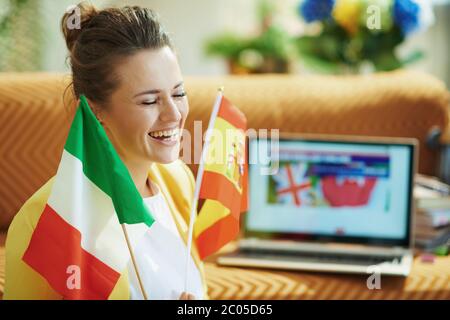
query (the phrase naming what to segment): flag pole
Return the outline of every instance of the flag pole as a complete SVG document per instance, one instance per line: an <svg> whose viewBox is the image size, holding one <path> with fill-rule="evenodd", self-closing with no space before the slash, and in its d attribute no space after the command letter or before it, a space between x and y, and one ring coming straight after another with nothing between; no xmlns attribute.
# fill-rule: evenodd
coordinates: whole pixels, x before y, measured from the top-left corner
<svg viewBox="0 0 450 320"><path fill-rule="evenodd" d="M187 292L188 279L189 271L189 260L191 252L193 232L194 222L196 217L197 211L198 200L204 169L204 164L208 149L214 123L216 119L223 96L224 86L218 88L218 93L216 99L209 122L207 130L205 136L205 142L203 147L199 164L193 198L191 210L190 215L189 226L188 239L186 259L185 268L185 280L184 291Z"/></svg>
<svg viewBox="0 0 450 320"><path fill-rule="evenodd" d="M135 258L134 253L131 246L127 231L125 225L126 224L121 224L123 232L125 236L126 241L130 254L132 262L138 281L141 292L145 300L148 300L148 298L141 279L140 274L138 270L137 265Z"/></svg>

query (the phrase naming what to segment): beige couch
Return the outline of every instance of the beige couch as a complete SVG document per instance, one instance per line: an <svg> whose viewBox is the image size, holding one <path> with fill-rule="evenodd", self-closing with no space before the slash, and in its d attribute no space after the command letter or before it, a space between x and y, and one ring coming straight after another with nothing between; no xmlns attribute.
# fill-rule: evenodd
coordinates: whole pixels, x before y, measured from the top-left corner
<svg viewBox="0 0 450 320"><path fill-rule="evenodd" d="M429 174L435 173L439 153L426 147L424 142L432 126L448 130L448 117L449 95L443 83L428 75L403 71L369 76L350 76L346 77L324 76L287 76L279 75L232 77L187 77L186 82L191 109L187 124L187 129L192 129L193 120L202 120L205 129L218 86L225 85L225 95L247 115L250 128L278 128L282 131L290 132L364 135L379 136L414 137L420 140L420 171ZM51 176L55 173L69 126L73 109L69 98L64 104L63 95L69 77L58 74L30 73L24 74L0 74L0 165L0 229L6 230L14 215L25 201Z"/></svg>

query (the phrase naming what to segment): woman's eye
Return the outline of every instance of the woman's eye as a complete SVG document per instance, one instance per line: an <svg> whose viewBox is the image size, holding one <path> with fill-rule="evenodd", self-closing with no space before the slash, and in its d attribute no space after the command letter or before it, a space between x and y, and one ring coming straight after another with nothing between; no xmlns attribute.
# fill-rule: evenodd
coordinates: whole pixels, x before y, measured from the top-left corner
<svg viewBox="0 0 450 320"><path fill-rule="evenodd" d="M156 100L150 100L144 101L140 104L148 106L150 105L153 105L158 103L158 99L154 99ZM177 94L171 96L174 98L182 98L186 96L188 94L185 92L184 92Z"/></svg>
<svg viewBox="0 0 450 320"><path fill-rule="evenodd" d="M186 92L181 92L183 93L173 95L174 98L181 98L186 96L187 95Z"/></svg>
<svg viewBox="0 0 450 320"><path fill-rule="evenodd" d="M152 105L157 103L157 100L152 100L154 101L145 101L141 103L144 105Z"/></svg>

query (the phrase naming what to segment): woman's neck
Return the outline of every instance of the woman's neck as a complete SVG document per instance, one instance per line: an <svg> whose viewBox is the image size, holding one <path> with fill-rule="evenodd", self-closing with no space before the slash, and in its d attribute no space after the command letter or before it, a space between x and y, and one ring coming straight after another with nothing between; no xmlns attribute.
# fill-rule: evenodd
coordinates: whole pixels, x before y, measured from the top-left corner
<svg viewBox="0 0 450 320"><path fill-rule="evenodd" d="M151 186L151 181L149 181L148 174L151 164L152 163L136 163L124 162L130 173L132 179L135 184L138 191L143 198L152 196L153 192Z"/></svg>

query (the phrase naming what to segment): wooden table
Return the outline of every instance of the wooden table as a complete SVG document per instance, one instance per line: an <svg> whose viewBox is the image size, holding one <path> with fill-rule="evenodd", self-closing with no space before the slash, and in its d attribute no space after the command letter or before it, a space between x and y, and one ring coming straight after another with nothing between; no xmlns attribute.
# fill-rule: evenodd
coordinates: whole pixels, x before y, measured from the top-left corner
<svg viewBox="0 0 450 320"><path fill-rule="evenodd" d="M210 299L446 299L450 300L450 256L445 257L437 257L433 264L421 262L419 257L415 258L411 274L407 278L387 277L381 277L381 290L369 290L366 284L368 276L363 276L300 272L292 272L276 270L221 267L212 262L205 262L205 268L209 290ZM1 300L4 284L4 247L0 246L0 298Z"/></svg>
<svg viewBox="0 0 450 320"><path fill-rule="evenodd" d="M210 299L355 299L443 299L450 300L450 256L446 257L436 257L434 263L426 263L421 261L420 257L415 258L411 273L407 278L381 276L381 289L368 290L367 283L368 276L285 271L261 269L220 267L213 263L207 263L205 267L209 290Z"/></svg>
<svg viewBox="0 0 450 320"><path fill-rule="evenodd" d="M410 275L406 277L381 276L380 289L369 289L367 285L368 275L359 275L297 271L292 271L269 269L228 267L220 266L215 263L217 255L206 260L205 267L210 299L308 299L312 300L329 299L413 299L441 299L450 300L450 256L436 257L433 263L422 262L420 256L415 257ZM237 246L235 242L231 242L219 252L226 253L235 250Z"/></svg>

